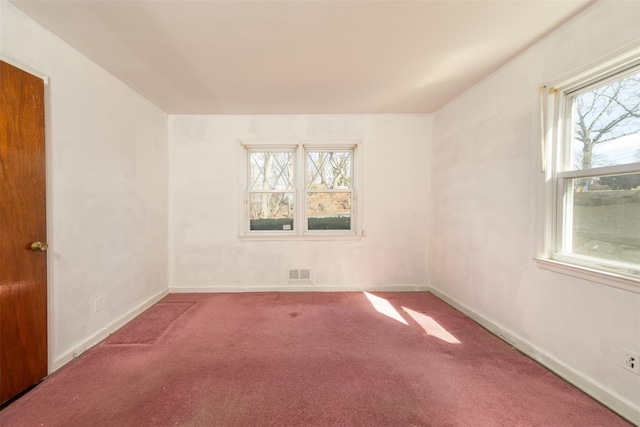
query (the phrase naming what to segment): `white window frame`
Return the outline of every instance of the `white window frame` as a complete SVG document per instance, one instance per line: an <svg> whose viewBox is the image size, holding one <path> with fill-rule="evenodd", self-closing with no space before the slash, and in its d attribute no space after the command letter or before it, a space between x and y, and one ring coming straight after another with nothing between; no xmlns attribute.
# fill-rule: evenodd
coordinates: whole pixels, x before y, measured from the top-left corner
<svg viewBox="0 0 640 427"><path fill-rule="evenodd" d="M556 272L573 276L638 293L640 293L640 263L627 263L611 261L604 259L565 253L565 245L570 245L571 233L570 221L573 192L568 190L572 179L628 173L640 173L640 162L630 164L574 170L570 167L571 157L570 144L566 142L571 136L571 126L564 126L565 121L570 120L570 111L566 111L568 102L572 95L584 88L597 83L615 79L627 70L640 65L640 49L634 49L611 60L602 63L561 82L541 87L542 167L545 177L545 218L543 243L536 260L539 267Z"/></svg>
<svg viewBox="0 0 640 427"><path fill-rule="evenodd" d="M365 236L362 211L363 201L362 168L363 156L362 141L336 142L297 142L291 143L281 142L277 143L260 141L240 141L239 169L239 197L238 234L241 240L326 240L359 239ZM251 152L262 152L265 151L294 151L294 213L293 230L250 230L250 198L249 179L250 174L249 165L249 156ZM315 152L346 151L351 151L352 184L350 189L330 190L322 190L322 192L347 192L351 194L351 230L308 230L307 203L307 196L316 191L308 189L306 184L307 158L307 151Z"/></svg>

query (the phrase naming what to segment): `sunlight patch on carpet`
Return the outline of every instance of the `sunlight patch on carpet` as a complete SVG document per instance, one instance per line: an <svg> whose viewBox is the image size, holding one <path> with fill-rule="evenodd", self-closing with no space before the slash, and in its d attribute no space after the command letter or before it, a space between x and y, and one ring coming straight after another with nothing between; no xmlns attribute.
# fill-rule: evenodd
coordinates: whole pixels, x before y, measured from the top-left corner
<svg viewBox="0 0 640 427"><path fill-rule="evenodd" d="M408 325L408 323L402 316L393 306L389 301L385 299L371 294L365 291L364 294L372 305L376 311L401 323Z"/></svg>
<svg viewBox="0 0 640 427"><path fill-rule="evenodd" d="M105 345L150 345L156 343L169 327L176 320L195 303L164 303L160 302L153 306L111 335L102 343Z"/></svg>
<svg viewBox="0 0 640 427"><path fill-rule="evenodd" d="M451 344L460 344L461 342L436 321L431 317L405 307L401 307L416 323L422 327L427 334Z"/></svg>

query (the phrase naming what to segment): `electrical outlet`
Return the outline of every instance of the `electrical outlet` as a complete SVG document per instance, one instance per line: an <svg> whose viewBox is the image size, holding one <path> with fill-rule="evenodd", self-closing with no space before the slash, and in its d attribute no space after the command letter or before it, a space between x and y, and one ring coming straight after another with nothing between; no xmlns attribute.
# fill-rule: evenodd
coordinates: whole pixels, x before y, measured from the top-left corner
<svg viewBox="0 0 640 427"><path fill-rule="evenodd" d="M636 375L640 375L640 355L638 352L634 352L623 347L622 352L622 364L623 368L632 372L636 374Z"/></svg>
<svg viewBox="0 0 640 427"><path fill-rule="evenodd" d="M103 306L103 298L104 297L100 296L94 299L94 311L97 312L101 311Z"/></svg>

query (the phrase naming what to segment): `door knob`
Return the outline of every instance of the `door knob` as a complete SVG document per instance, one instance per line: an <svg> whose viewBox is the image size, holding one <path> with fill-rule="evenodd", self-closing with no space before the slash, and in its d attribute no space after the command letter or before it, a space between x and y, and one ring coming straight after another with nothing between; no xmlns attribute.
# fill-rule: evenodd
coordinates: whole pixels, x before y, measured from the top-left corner
<svg viewBox="0 0 640 427"><path fill-rule="evenodd" d="M45 251L48 249L48 245L49 244L38 241L31 243L31 250L34 251Z"/></svg>

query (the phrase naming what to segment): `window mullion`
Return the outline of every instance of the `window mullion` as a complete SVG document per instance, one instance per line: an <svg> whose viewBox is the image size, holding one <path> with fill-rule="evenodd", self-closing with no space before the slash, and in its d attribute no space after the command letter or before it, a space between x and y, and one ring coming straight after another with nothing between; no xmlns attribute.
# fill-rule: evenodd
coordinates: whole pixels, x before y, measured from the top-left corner
<svg viewBox="0 0 640 427"><path fill-rule="evenodd" d="M298 226L296 229L299 236L306 233L308 221L306 217L307 209L307 199L305 190L306 188L307 163L305 147L301 144L298 144L296 152L296 164L294 168L296 181L296 204L297 208L296 213Z"/></svg>

